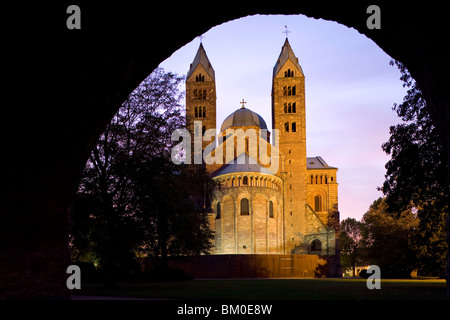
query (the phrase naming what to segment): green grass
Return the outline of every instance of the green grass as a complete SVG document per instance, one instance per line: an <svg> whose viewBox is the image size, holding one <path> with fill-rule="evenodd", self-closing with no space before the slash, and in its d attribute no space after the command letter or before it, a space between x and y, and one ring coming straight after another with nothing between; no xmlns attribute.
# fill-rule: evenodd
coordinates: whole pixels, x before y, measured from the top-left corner
<svg viewBox="0 0 450 320"><path fill-rule="evenodd" d="M365 279L253 279L249 280L196 280L179 282L159 283L119 283L116 288L107 290L100 284L83 284L81 290L73 293L80 295L117 296L147 298L180 299L249 300L320 300L324 299L359 300L370 300L375 299L398 300L412 299L429 300L445 299L445 291L446 285L444 280L381 280L381 289L368 290Z"/></svg>

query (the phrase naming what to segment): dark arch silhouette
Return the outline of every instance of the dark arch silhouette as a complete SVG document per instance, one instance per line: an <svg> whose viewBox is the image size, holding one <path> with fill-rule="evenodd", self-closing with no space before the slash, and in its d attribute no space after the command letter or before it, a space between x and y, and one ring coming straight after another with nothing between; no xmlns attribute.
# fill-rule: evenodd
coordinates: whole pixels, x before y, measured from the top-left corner
<svg viewBox="0 0 450 320"><path fill-rule="evenodd" d="M68 1L60 1L56 4L39 2L8 9L3 61L8 66L4 78L8 84L4 94L10 101L4 104L3 125L3 169L0 223L0 297L67 297L69 293L66 287L66 268L70 264L67 246L67 220L81 172L91 148L107 123L130 92L153 70L173 52L210 28L228 21L253 14L303 14L309 17L335 21L355 29L371 39L385 52L405 65L419 84L429 105L432 116L441 133L444 145L450 150L450 65L446 50L449 27L445 10L426 3L420 5L380 1L381 15L381 30L369 30L366 25L368 1L324 3L320 1L304 1L263 4L253 7L228 3L218 11L211 5L160 2L156 3L81 3L81 30L67 30L66 25ZM197 19L192 19L191 13L195 13Z"/></svg>

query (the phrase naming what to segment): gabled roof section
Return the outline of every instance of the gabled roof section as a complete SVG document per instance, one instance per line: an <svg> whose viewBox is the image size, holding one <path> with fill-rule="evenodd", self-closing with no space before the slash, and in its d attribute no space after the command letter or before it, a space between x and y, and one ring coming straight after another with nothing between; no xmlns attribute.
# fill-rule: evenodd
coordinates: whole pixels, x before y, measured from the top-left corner
<svg viewBox="0 0 450 320"><path fill-rule="evenodd" d="M243 153L235 158L235 159L224 165L213 173L211 177L215 177L221 175L230 173L247 172L257 172L269 174L273 175L273 173L268 169L258 164L256 160L250 157L247 153Z"/></svg>
<svg viewBox="0 0 450 320"><path fill-rule="evenodd" d="M295 55L293 51L287 38L286 38L285 42L282 48L281 52L273 69L273 77L275 77L286 62L289 58L292 62L298 69L303 75L303 71L298 61L298 59Z"/></svg>
<svg viewBox="0 0 450 320"><path fill-rule="evenodd" d="M187 74L186 80L189 79L192 74L195 70L200 63L214 82L215 80L215 73L213 68L206 54L206 52L202 44L203 43L201 43L194 59L190 66L190 68Z"/></svg>
<svg viewBox="0 0 450 320"><path fill-rule="evenodd" d="M307 157L307 169L338 169L335 167L328 166L328 165L322 157L318 156L314 157Z"/></svg>

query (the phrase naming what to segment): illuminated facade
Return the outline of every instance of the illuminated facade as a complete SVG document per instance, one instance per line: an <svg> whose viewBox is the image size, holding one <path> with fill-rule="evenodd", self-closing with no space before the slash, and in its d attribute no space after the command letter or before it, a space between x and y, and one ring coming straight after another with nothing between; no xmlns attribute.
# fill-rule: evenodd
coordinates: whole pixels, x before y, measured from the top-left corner
<svg viewBox="0 0 450 320"><path fill-rule="evenodd" d="M306 157L305 100L305 75L287 39L273 68L272 85L272 133L268 129L266 123L261 116L242 105L225 119L215 140L217 145L211 154L216 156L220 153L222 161L207 162L206 167L218 185L212 205L214 211L210 216L210 225L215 234L213 254L308 254L331 255L338 254L338 232L336 226L339 220L337 208L338 198L337 168L329 166L321 157ZM202 129L202 134L208 130L216 128L216 95L215 72L201 43L198 51L189 69L186 80L186 115L187 127L192 137L200 135L198 131ZM272 158L269 165L260 156L261 150L267 150L268 156L273 147L278 151L277 159ZM212 141L203 141L202 150ZM194 127L195 121L201 121L201 126ZM274 170L272 165L274 160L278 163Z"/></svg>

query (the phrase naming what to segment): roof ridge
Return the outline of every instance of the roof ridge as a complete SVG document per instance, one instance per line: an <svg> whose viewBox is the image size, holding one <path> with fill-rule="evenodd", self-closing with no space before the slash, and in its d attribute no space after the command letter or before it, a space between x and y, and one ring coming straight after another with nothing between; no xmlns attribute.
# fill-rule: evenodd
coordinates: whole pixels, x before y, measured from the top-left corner
<svg viewBox="0 0 450 320"><path fill-rule="evenodd" d="M317 156L313 157L307 157L307 169L338 169L335 167L329 166L325 160L320 156Z"/></svg>
<svg viewBox="0 0 450 320"><path fill-rule="evenodd" d="M316 156L317 159L322 165L327 167L328 165L322 157L318 156Z"/></svg>
<svg viewBox="0 0 450 320"><path fill-rule="evenodd" d="M225 164L212 173L213 177L228 173L247 172L256 172L268 174L273 174L270 170L266 168L259 163L254 158L250 156L245 152L244 152L229 162ZM243 157L245 158L245 163L239 163L239 158Z"/></svg>

